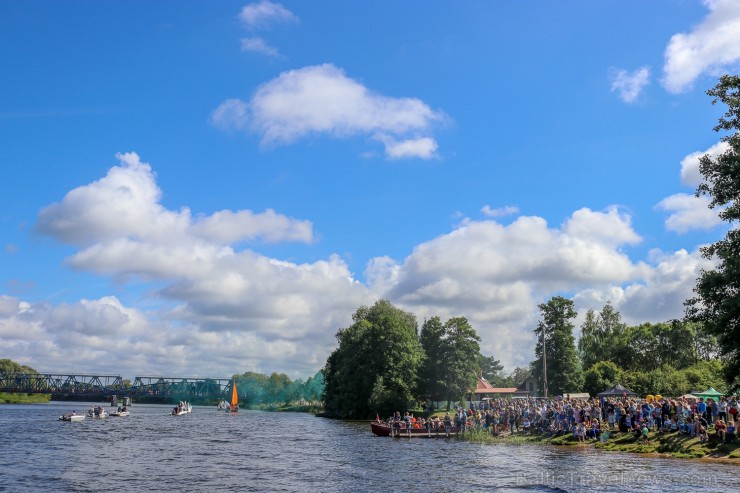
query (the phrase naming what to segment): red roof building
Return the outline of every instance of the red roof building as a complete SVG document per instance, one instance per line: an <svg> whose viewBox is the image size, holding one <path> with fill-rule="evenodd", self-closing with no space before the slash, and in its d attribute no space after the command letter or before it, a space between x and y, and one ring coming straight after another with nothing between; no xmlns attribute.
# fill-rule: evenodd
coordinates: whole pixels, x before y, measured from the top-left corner
<svg viewBox="0 0 740 493"><path fill-rule="evenodd" d="M494 387L488 382L484 378L480 377L477 382L476 388L472 394L472 400L477 401L483 400L485 397L491 398L495 396L508 397L513 396L517 391L517 387Z"/></svg>

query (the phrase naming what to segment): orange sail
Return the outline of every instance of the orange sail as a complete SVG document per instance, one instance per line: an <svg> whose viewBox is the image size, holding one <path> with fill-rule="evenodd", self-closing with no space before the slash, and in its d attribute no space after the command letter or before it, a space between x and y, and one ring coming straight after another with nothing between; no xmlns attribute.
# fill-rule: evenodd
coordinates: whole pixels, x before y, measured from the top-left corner
<svg viewBox="0 0 740 493"><path fill-rule="evenodd" d="M232 385L232 392L230 406L231 404L231 411L236 411L238 408L238 398L236 385L235 380Z"/></svg>

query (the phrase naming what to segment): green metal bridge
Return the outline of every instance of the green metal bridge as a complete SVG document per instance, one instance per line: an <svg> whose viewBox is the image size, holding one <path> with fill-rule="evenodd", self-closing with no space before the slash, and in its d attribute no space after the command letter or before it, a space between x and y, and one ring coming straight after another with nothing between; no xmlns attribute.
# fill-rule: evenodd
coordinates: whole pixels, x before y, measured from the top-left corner
<svg viewBox="0 0 740 493"><path fill-rule="evenodd" d="M205 398L221 398L228 399L233 383L231 378L193 378L150 376L137 376L130 385L119 376L113 375L60 374L20 373L0 373L0 392L12 393L72 395L108 397L169 397L191 399L196 397Z"/></svg>

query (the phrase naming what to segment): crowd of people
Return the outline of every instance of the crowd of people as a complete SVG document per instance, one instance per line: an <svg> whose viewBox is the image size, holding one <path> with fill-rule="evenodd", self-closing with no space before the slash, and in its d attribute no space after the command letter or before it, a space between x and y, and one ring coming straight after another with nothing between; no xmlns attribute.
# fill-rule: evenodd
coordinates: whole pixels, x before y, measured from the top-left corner
<svg viewBox="0 0 740 493"><path fill-rule="evenodd" d="M399 411L387 420L395 432L400 433L404 430L419 429L448 435L472 429L482 429L496 435L505 434L545 434L550 437L571 434L580 441L595 440L605 440L613 432L633 433L648 442L650 432L684 434L698 437L703 441L709 440L711 430L718 440L730 442L736 438L736 427L740 402L737 396L717 398L668 398L658 397L638 398L629 396L582 399L559 396L555 398L492 399L469 404L466 410L460 402L454 410L445 413L443 417L433 415L425 419L406 412L402 417Z"/></svg>

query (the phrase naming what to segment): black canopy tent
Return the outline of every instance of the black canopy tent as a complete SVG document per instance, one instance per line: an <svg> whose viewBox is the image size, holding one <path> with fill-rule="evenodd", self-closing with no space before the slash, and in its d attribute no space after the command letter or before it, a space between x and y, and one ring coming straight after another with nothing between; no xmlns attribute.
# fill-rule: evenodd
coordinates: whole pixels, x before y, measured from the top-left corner
<svg viewBox="0 0 740 493"><path fill-rule="evenodd" d="M636 396L636 393L626 388L620 384L617 384L612 387L598 394L598 397L602 397L627 396Z"/></svg>

